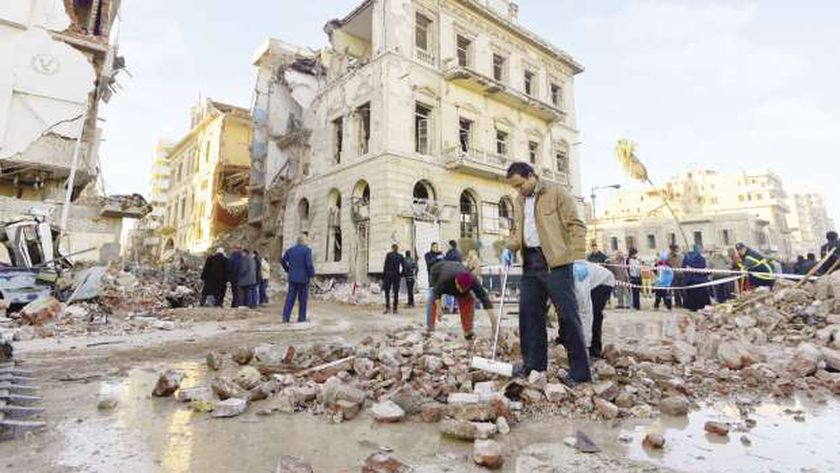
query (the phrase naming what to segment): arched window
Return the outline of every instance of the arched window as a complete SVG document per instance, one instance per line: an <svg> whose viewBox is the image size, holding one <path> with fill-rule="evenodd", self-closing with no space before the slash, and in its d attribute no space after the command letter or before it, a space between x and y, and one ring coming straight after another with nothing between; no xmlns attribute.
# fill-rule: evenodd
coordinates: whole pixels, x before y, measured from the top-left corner
<svg viewBox="0 0 840 473"><path fill-rule="evenodd" d="M353 190L352 201L351 200L353 221L357 222L369 220L370 216L370 187L365 180L358 181Z"/></svg>
<svg viewBox="0 0 840 473"><path fill-rule="evenodd" d="M478 209L476 199L470 191L462 191L460 198L460 235L462 239L471 239L473 240L478 238L479 218Z"/></svg>
<svg viewBox="0 0 840 473"><path fill-rule="evenodd" d="M342 258L342 243L341 220L341 205L342 205L340 192L336 189L332 189L328 196L328 207L329 211L328 215L326 261L339 262Z"/></svg>
<svg viewBox="0 0 840 473"><path fill-rule="evenodd" d="M424 180L420 180L414 185L413 192L413 198L415 202L426 201L431 201L435 200L435 195L433 186L428 181Z"/></svg>
<svg viewBox="0 0 840 473"><path fill-rule="evenodd" d="M298 222L298 229L299 233L308 235L309 231L310 223L310 206L308 201L306 198L302 198L299 202L297 210Z"/></svg>

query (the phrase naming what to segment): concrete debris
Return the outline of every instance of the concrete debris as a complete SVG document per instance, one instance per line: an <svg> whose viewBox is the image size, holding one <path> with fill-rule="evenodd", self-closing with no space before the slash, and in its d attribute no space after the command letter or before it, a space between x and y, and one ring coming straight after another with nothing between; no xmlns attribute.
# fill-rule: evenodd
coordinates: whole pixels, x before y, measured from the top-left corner
<svg viewBox="0 0 840 473"><path fill-rule="evenodd" d="M390 400L386 400L386 401L376 404L371 408L371 413L376 421L388 423L398 422L404 419L406 414L402 408L394 402Z"/></svg>
<svg viewBox="0 0 840 473"><path fill-rule="evenodd" d="M252 348L248 347L240 347L235 349L231 355L233 361L240 365L244 365L249 363L254 357L254 352Z"/></svg>
<svg viewBox="0 0 840 473"><path fill-rule="evenodd" d="M47 297L37 299L24 306L19 315L22 321L33 326L41 326L49 322L55 321L61 317L64 311L64 305L54 297Z"/></svg>
<svg viewBox="0 0 840 473"><path fill-rule="evenodd" d="M211 416L218 418L236 417L246 411L247 405L247 401L236 398L230 398L223 401L216 403Z"/></svg>
<svg viewBox="0 0 840 473"><path fill-rule="evenodd" d="M215 400L212 389L204 386L198 386L194 387L181 389L177 392L175 397L177 401L187 403L195 401L205 401L210 402Z"/></svg>
<svg viewBox="0 0 840 473"><path fill-rule="evenodd" d="M117 385L110 383L101 383L97 398L97 409L102 410L112 410L118 405L121 395L121 388Z"/></svg>
<svg viewBox="0 0 840 473"><path fill-rule="evenodd" d="M689 402L685 397L679 396L673 396L663 399L659 404L659 409L663 414L676 417L687 416L689 409Z"/></svg>
<svg viewBox="0 0 840 473"><path fill-rule="evenodd" d="M386 453L379 452L373 454L366 458L362 467L362 473L410 473L414 471L414 469L402 461Z"/></svg>
<svg viewBox="0 0 840 473"><path fill-rule="evenodd" d="M704 426L704 430L708 433L720 436L728 436L730 429L729 425L723 423L712 421L707 421Z"/></svg>
<svg viewBox="0 0 840 473"><path fill-rule="evenodd" d="M472 457L473 455L473 460L477 465L492 469L499 469L504 463L504 458L502 446L497 442L493 440L486 440L478 439L474 441Z"/></svg>
<svg viewBox="0 0 840 473"><path fill-rule="evenodd" d="M666 442L665 438L662 435L654 433L648 433L643 440L643 448L658 450L663 448Z"/></svg>
<svg viewBox="0 0 840 473"><path fill-rule="evenodd" d="M310 463L301 458L292 456L285 456L281 457L275 470L275 473L314 473L314 470Z"/></svg>
<svg viewBox="0 0 840 473"><path fill-rule="evenodd" d="M183 377L180 372L171 369L164 372L166 373L161 374L152 393L155 397L164 397L171 396L180 386Z"/></svg>
<svg viewBox="0 0 840 473"><path fill-rule="evenodd" d="M261 383L261 375L259 371L252 366L243 366L237 373L235 381L242 389L248 390L252 389Z"/></svg>

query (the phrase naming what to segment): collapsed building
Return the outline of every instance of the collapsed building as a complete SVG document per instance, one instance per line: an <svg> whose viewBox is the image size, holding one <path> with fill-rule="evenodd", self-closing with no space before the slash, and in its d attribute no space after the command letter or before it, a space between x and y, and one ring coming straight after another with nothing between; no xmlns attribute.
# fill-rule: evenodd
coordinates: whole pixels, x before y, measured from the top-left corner
<svg viewBox="0 0 840 473"><path fill-rule="evenodd" d="M200 99L190 113L189 131L176 143L159 142L152 173L151 199L154 210L140 222L135 232L133 246L142 248L142 253L165 257L177 251L199 253L206 251L218 237L234 229L246 219L250 168L251 122L249 110L209 99Z"/></svg>
<svg viewBox="0 0 840 473"><path fill-rule="evenodd" d="M507 0L454 0L434 2L419 0L365 0L343 18L329 21L324 28L331 46L315 51L270 38L256 53L257 80L253 110L254 132L248 223L270 241L273 255L294 243L297 234L309 234L318 273L363 281L371 274L381 273L384 256L393 242L422 256L433 242L458 241L463 251L476 248L484 262L496 262L513 217L513 192L503 180L508 165L517 160L532 162L543 180L564 184L577 197L580 192L573 80L584 69L573 58L517 23L518 5ZM418 277L425 285L426 271L422 263Z"/></svg>
<svg viewBox="0 0 840 473"><path fill-rule="evenodd" d="M0 147L0 222L13 221L23 215L43 216L50 224L59 224L67 196L70 205L61 245L65 253L94 248L91 252L80 254L79 259L106 260L119 255L122 218L142 216L148 209L144 202L133 205L134 195L107 199L93 190L100 171L98 147L103 133L98 122L99 104L107 101L118 88L115 76L126 64L110 34L120 7L120 0L19 0L0 4ZM125 213L126 205L132 209Z"/></svg>

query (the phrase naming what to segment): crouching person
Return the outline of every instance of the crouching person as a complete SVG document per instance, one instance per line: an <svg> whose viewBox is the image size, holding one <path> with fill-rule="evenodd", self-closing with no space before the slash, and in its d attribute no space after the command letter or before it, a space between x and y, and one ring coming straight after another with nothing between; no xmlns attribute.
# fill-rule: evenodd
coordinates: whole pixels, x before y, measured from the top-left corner
<svg viewBox="0 0 840 473"><path fill-rule="evenodd" d="M498 321L496 317L491 311L493 307L487 293L481 285L461 262L445 260L435 264L431 271L430 289L426 309L426 324L428 332L434 331L437 320L441 312L441 298L445 295L454 297L458 303L461 323L465 339L470 340L474 338L473 323L476 297L480 300L491 324L491 328L494 334Z"/></svg>
<svg viewBox="0 0 840 473"><path fill-rule="evenodd" d="M604 309L611 296L616 283L616 279L612 272L600 265L585 261L575 261L573 269L575 284L575 292L586 344L591 358L600 358L602 351L602 331L604 316Z"/></svg>

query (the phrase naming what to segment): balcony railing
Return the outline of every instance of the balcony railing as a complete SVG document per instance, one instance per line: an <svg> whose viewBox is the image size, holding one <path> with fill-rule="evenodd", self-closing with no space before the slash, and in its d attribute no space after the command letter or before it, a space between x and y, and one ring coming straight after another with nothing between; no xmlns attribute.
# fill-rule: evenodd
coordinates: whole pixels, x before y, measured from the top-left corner
<svg viewBox="0 0 840 473"><path fill-rule="evenodd" d="M467 66L456 65L447 69L444 74L447 80L462 83L466 86L479 91L499 101L517 109L526 111L547 121L565 121L566 113L555 105L542 99L527 94L493 78L485 75Z"/></svg>
<svg viewBox="0 0 840 473"><path fill-rule="evenodd" d="M469 148L466 151L459 146L445 150L443 154L447 167L464 171L471 172L488 177L504 177L508 167L512 161L506 156L476 148Z"/></svg>
<svg viewBox="0 0 840 473"><path fill-rule="evenodd" d="M419 60L431 66L435 67L435 57L432 53L419 49L415 49L415 57Z"/></svg>

